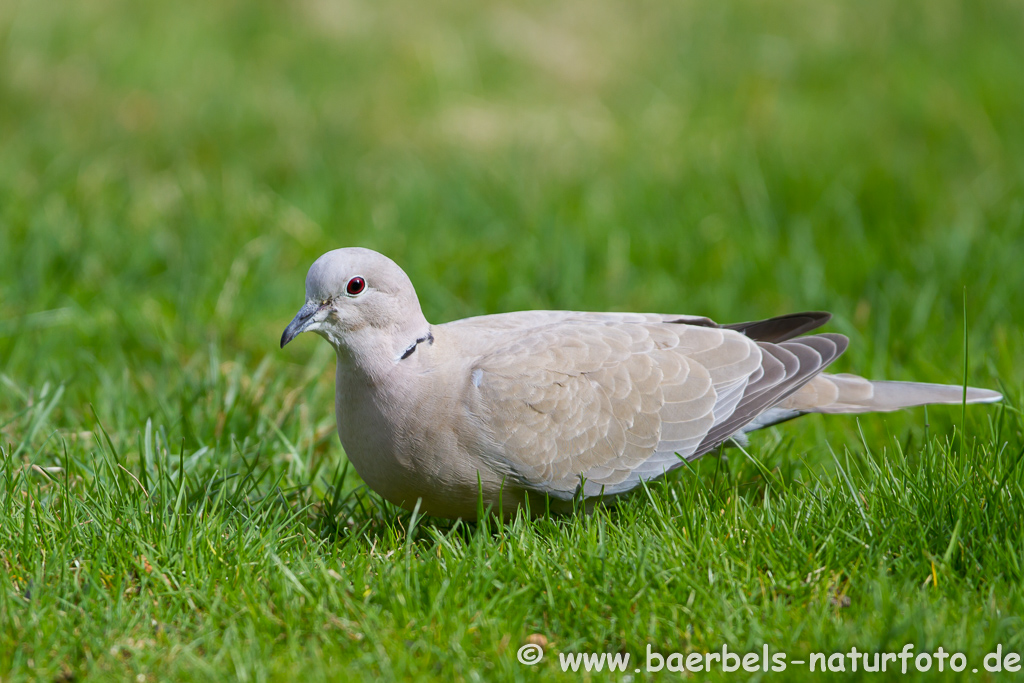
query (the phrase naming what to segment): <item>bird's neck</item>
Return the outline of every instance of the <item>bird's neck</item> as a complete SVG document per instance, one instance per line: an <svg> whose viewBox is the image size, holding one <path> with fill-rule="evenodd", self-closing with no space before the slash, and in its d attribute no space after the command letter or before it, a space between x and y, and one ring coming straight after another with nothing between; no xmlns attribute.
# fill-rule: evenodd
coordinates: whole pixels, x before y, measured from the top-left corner
<svg viewBox="0 0 1024 683"><path fill-rule="evenodd" d="M423 348L433 346L434 337L429 324L424 318L414 323L404 325L398 330L363 329L356 334L349 335L340 343L333 343L337 353L339 366L356 375L361 375L369 384L377 384L399 372L405 367L419 366L419 356L423 356Z"/></svg>

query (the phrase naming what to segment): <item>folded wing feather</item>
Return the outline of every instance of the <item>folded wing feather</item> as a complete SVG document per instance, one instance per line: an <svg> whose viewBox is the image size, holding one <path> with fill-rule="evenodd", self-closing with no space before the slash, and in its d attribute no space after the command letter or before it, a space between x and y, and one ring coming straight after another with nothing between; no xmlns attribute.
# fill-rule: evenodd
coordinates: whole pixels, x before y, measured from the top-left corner
<svg viewBox="0 0 1024 683"><path fill-rule="evenodd" d="M840 335L817 335L776 344L756 341L737 331L700 325L672 324L641 315L628 321L605 318L561 319L526 330L520 329L506 345L498 345L473 364L472 409L483 418L498 455L511 464L524 485L563 499L570 498L584 479L584 495L613 494L634 488L639 480L657 476L720 445L754 418L807 383L845 349L846 339ZM810 321L800 320L794 327L802 327ZM774 334L785 336L776 325Z"/></svg>

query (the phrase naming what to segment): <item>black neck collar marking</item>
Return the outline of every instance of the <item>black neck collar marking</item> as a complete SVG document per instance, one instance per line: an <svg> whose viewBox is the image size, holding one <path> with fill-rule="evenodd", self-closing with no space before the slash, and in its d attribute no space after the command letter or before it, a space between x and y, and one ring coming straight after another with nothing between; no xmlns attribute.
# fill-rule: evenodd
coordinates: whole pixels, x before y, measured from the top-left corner
<svg viewBox="0 0 1024 683"><path fill-rule="evenodd" d="M419 338L404 351L400 358L402 361L412 355L420 343L427 342L432 345L434 341L434 337L429 330L427 334Z"/></svg>

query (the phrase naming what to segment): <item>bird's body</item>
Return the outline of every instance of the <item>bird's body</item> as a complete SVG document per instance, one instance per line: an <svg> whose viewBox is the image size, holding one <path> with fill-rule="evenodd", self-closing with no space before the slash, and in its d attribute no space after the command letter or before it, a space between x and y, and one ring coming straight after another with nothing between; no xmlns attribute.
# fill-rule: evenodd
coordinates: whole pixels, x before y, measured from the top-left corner
<svg viewBox="0 0 1024 683"><path fill-rule="evenodd" d="M806 313L725 327L697 316L551 311L514 312L430 325L423 316L413 286L401 269L386 257L366 249L339 249L322 256L307 276L307 304L285 332L282 345L302 331L314 330L329 340L337 351L336 410L339 434L347 456L369 486L393 503L443 517L476 518L480 505L509 514L529 500L532 511L565 508L577 496L592 500L624 493L745 433L810 412L835 413L882 411L930 403L961 403L963 387L901 382L872 382L853 375L827 375L821 371L847 348L847 338L833 334L798 336L827 322L828 313ZM968 387L967 402L998 402L999 393Z"/></svg>

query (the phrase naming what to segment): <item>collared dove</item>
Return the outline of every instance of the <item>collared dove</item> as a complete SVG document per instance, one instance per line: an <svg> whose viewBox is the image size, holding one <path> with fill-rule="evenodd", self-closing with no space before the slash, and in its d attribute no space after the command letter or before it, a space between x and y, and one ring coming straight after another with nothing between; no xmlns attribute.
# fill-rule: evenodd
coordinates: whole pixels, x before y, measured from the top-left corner
<svg viewBox="0 0 1024 683"><path fill-rule="evenodd" d="M337 352L336 413L339 436L349 459L368 486L395 504L441 517L475 519L481 504L496 513L509 514L528 501L533 511L566 509L578 496L588 501L614 497L747 433L808 413L860 413L922 405L999 402L1002 397L995 391L957 386L868 380L852 374L825 375L822 371L846 349L849 340L839 333L797 336L823 325L831 316L821 312L798 313L756 322L720 325L705 317L660 314L527 311L481 316L433 326L425 319L411 280L393 260L365 248L345 248L327 252L312 265L305 280L306 303L282 334L282 347L303 331L312 331L328 340Z"/></svg>

